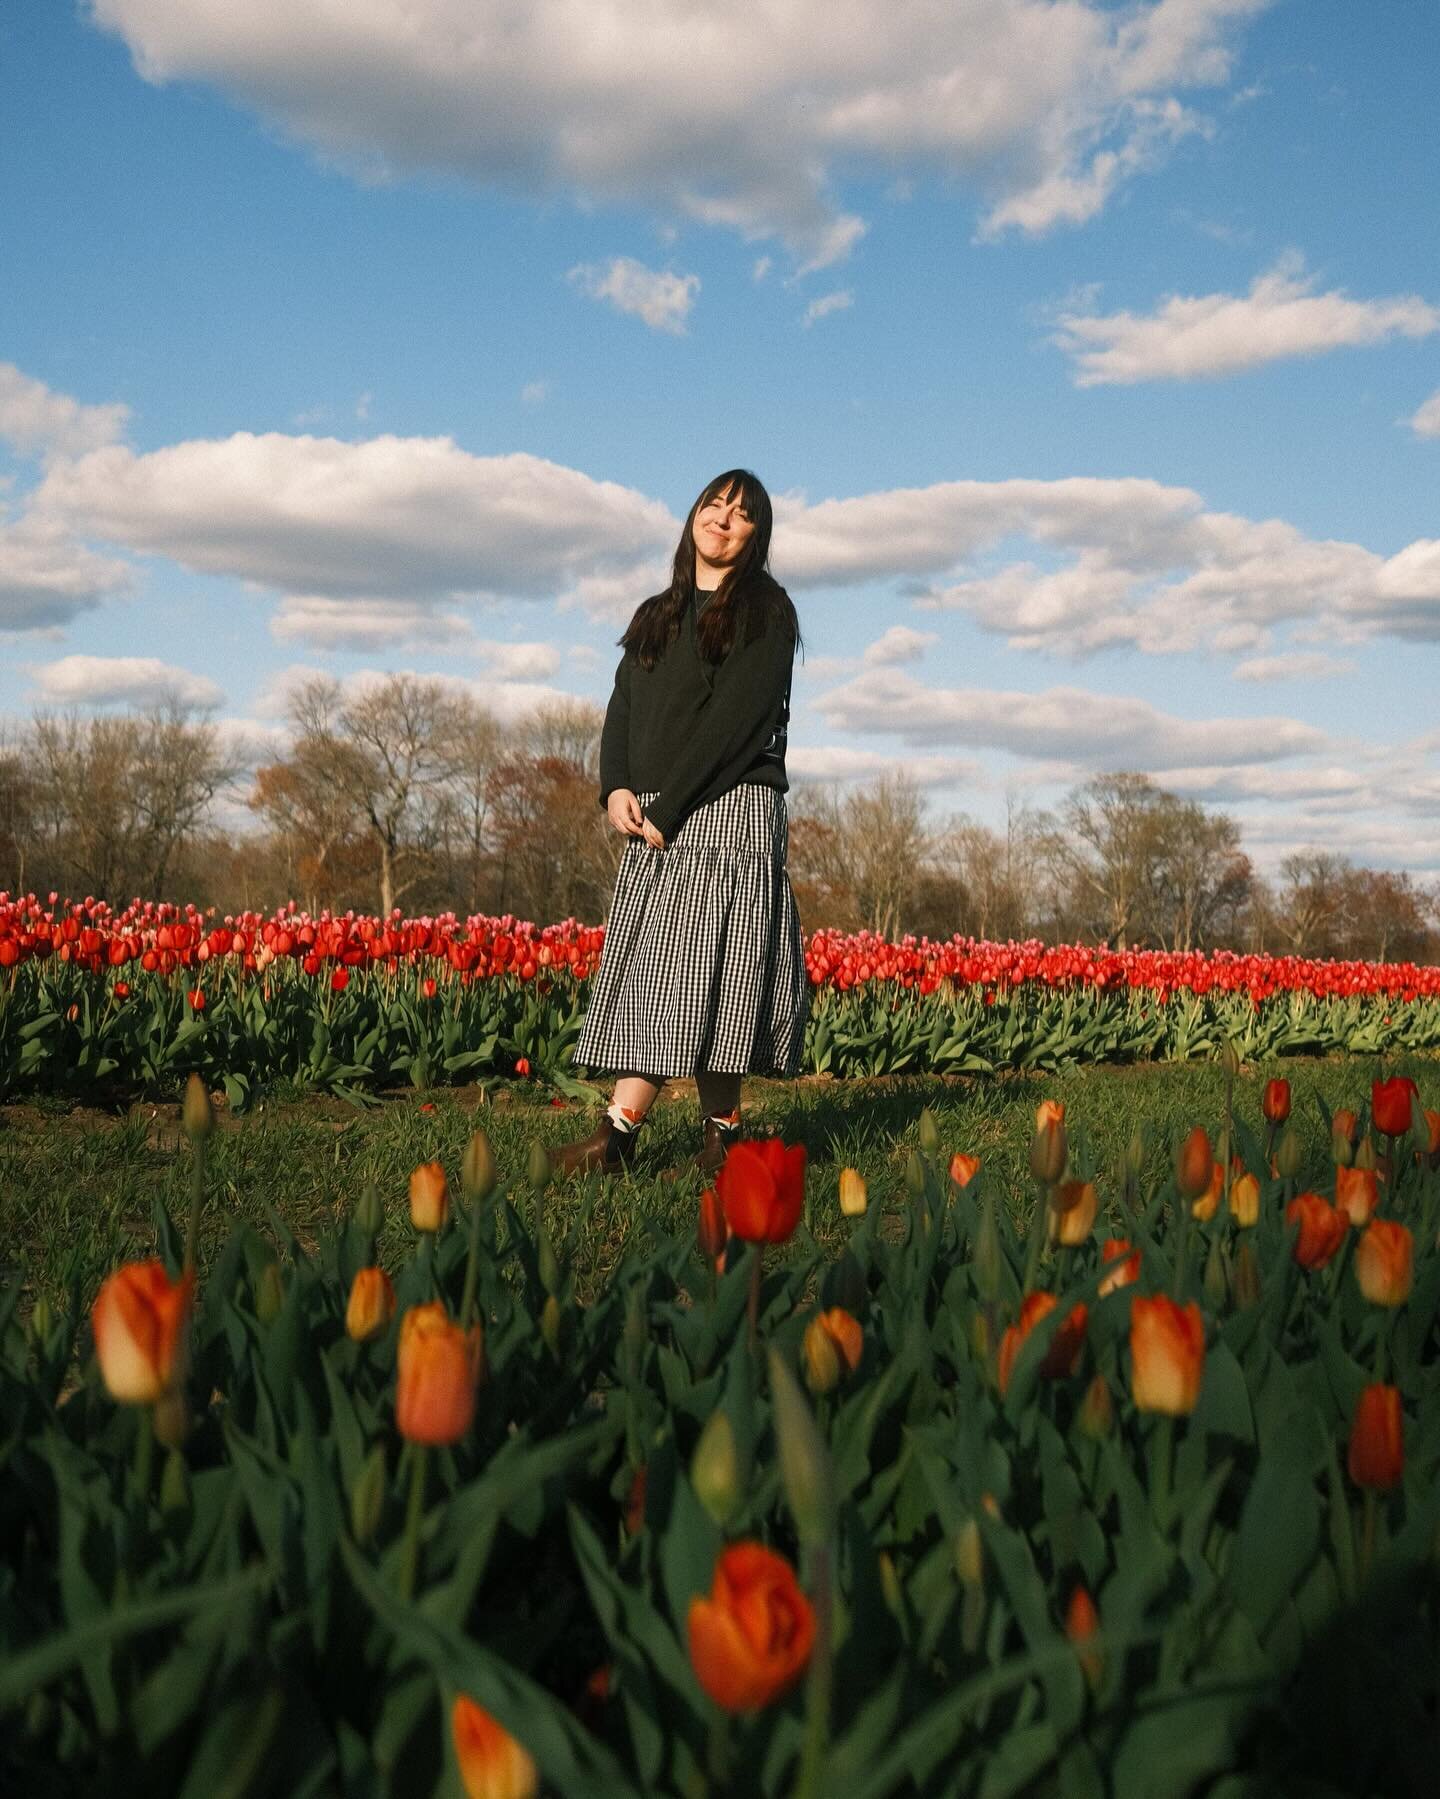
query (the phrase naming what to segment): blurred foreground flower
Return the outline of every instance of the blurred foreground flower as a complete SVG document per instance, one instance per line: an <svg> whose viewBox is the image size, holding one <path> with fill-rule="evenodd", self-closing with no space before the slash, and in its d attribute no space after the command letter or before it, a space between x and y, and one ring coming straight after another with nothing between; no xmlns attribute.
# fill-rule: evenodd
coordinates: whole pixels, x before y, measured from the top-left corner
<svg viewBox="0 0 1440 1799"><path fill-rule="evenodd" d="M1136 1295L1131 1302L1130 1344L1132 1360L1132 1397L1139 1410L1174 1416L1189 1415L1198 1400L1205 1358L1205 1326L1199 1307L1193 1300L1182 1308L1164 1293L1148 1297Z"/></svg>
<svg viewBox="0 0 1440 1799"><path fill-rule="evenodd" d="M1330 1205L1321 1195L1313 1192L1299 1194L1285 1209L1285 1223L1299 1226L1293 1249L1294 1260L1302 1267L1312 1271L1326 1266L1339 1248L1349 1227L1349 1216Z"/></svg>
<svg viewBox="0 0 1440 1799"><path fill-rule="evenodd" d="M1007 1390L1014 1363L1024 1342L1039 1322L1057 1308L1059 1302L1053 1293L1038 1291L1025 1296L1017 1323L1008 1327L1002 1338L998 1355L997 1378L1002 1397ZM1082 1352L1089 1313L1083 1302L1074 1306L1056 1331L1041 1363L1039 1373L1046 1378L1064 1378L1074 1372Z"/></svg>
<svg viewBox="0 0 1440 1799"><path fill-rule="evenodd" d="M1258 1223L1260 1206L1260 1187L1258 1179L1254 1174L1247 1171L1239 1175L1232 1183L1230 1194L1230 1211L1238 1227L1242 1229L1252 1228Z"/></svg>
<svg viewBox="0 0 1440 1799"><path fill-rule="evenodd" d="M1087 1241L1091 1234L1098 1209L1098 1196L1094 1184L1087 1181L1072 1180L1061 1182L1050 1190L1050 1203L1054 1219L1055 1240L1062 1246L1075 1247Z"/></svg>
<svg viewBox="0 0 1440 1799"><path fill-rule="evenodd" d="M814 1613L789 1563L757 1542L742 1542L723 1549L717 1561L710 1595L693 1597L687 1619L690 1658L701 1687L724 1711L745 1712L770 1704L796 1683L808 1664L815 1633Z"/></svg>
<svg viewBox="0 0 1440 1799"><path fill-rule="evenodd" d="M1209 1139L1204 1127L1196 1125L1187 1135L1176 1154L1176 1183L1182 1199L1192 1202L1206 1194L1211 1187L1214 1161Z"/></svg>
<svg viewBox="0 0 1440 1799"><path fill-rule="evenodd" d="M1358 1243L1355 1255L1355 1269L1358 1282L1366 1298L1374 1303L1391 1307L1402 1305L1409 1297L1413 1283L1413 1238L1409 1228L1397 1222L1376 1218L1369 1223Z"/></svg>
<svg viewBox="0 0 1440 1799"><path fill-rule="evenodd" d="M1375 1382L1362 1389L1354 1414L1348 1448L1347 1465L1351 1479L1359 1486L1386 1491L1400 1482L1404 1470L1403 1417L1399 1388Z"/></svg>
<svg viewBox="0 0 1440 1799"><path fill-rule="evenodd" d="M349 1336L357 1342L369 1341L380 1334L388 1325L396 1310L396 1295L389 1277L380 1267L367 1267L358 1270L352 1283L346 1311L346 1329Z"/></svg>
<svg viewBox="0 0 1440 1799"><path fill-rule="evenodd" d="M467 1331L450 1321L443 1304L437 1301L408 1309L402 1321L399 1341L396 1407L397 1428L409 1441L430 1445L456 1443L471 1427L483 1353L483 1341L479 1324Z"/></svg>
<svg viewBox="0 0 1440 1799"><path fill-rule="evenodd" d="M844 1308L834 1307L820 1313L812 1319L804 1334L802 1349L807 1384L815 1394L832 1391L844 1374L855 1373L863 1354L863 1330L858 1321Z"/></svg>
<svg viewBox="0 0 1440 1799"><path fill-rule="evenodd" d="M436 1233L444 1227L448 1215L449 1199L446 1178L442 1164L436 1160L418 1165L412 1170L409 1180L409 1201L412 1226L419 1233Z"/></svg>
<svg viewBox="0 0 1440 1799"><path fill-rule="evenodd" d="M183 1377L186 1330L194 1287L193 1269L172 1283L160 1259L125 1264L106 1279L95 1300L91 1316L97 1358L104 1383L111 1397L123 1403L153 1404Z"/></svg>
<svg viewBox="0 0 1440 1799"><path fill-rule="evenodd" d="M1138 1280L1141 1266L1141 1255L1127 1238L1111 1238L1102 1243L1101 1250L1102 1262L1112 1266L1110 1272L1103 1277L1099 1287L1099 1297L1103 1298L1115 1291Z"/></svg>
<svg viewBox="0 0 1440 1799"><path fill-rule="evenodd" d="M466 1695L458 1695L453 1704L451 1716L452 1737L463 1786L468 1799L532 1799L539 1791L538 1769L528 1752L485 1710Z"/></svg>
<svg viewBox="0 0 1440 1799"><path fill-rule="evenodd" d="M701 1194L698 1211L697 1228L697 1243L706 1261L713 1267L718 1267L725 1251L728 1231L723 1207L715 1188L707 1188Z"/></svg>
<svg viewBox="0 0 1440 1799"><path fill-rule="evenodd" d="M849 1217L862 1217L866 1213L868 1201L867 1185L863 1177L853 1167L842 1168L839 1178L839 1202L842 1215Z"/></svg>
<svg viewBox="0 0 1440 1799"><path fill-rule="evenodd" d="M716 1189L730 1230L745 1241L780 1243L788 1240L799 1221L803 1207L806 1154L805 1145L785 1145L779 1138L743 1139L729 1151L716 1179Z"/></svg>
<svg viewBox="0 0 1440 1799"><path fill-rule="evenodd" d="M1375 1211L1378 1201L1378 1172L1373 1168L1336 1166L1335 1207L1346 1215L1350 1223L1358 1227L1366 1225Z"/></svg>
<svg viewBox="0 0 1440 1799"><path fill-rule="evenodd" d="M957 1152L951 1158L949 1165L949 1176L954 1183L962 1189L968 1186L980 1169L982 1160L978 1157Z"/></svg>

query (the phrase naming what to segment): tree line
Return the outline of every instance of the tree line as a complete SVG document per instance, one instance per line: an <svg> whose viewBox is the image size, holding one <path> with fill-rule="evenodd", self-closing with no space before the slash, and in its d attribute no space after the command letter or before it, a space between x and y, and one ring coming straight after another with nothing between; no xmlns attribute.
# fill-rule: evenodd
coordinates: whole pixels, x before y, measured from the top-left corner
<svg viewBox="0 0 1440 1799"><path fill-rule="evenodd" d="M127 900L135 895L266 909L292 898L311 909L442 911L603 920L623 845L596 802L602 709L582 700L553 701L506 725L473 698L434 680L396 674L357 692L315 676L290 697L288 749L255 765L229 749L214 720L174 702L120 715L40 715L0 744L0 887ZM790 872L804 924L879 933L1110 942L1114 947L1232 948L1379 960L1434 960L1440 953L1440 895L1403 874L1360 867L1331 851L1292 854L1269 881L1254 870L1235 819L1164 790L1140 772L1114 771L1075 787L1053 811L1012 804L1000 830L958 813L937 816L917 782L901 771L855 787L802 783L790 792Z"/></svg>

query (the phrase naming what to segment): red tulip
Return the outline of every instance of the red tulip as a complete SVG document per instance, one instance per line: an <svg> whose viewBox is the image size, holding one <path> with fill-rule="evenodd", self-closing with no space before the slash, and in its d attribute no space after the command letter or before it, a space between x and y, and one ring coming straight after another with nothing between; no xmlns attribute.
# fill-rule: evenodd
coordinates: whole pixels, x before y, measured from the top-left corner
<svg viewBox="0 0 1440 1799"><path fill-rule="evenodd" d="M1356 1485L1384 1491L1395 1486L1402 1477L1404 1468L1403 1415L1399 1390L1395 1386L1375 1383L1367 1386L1361 1392L1354 1415L1348 1449L1347 1463L1350 1476Z"/></svg>
<svg viewBox="0 0 1440 1799"><path fill-rule="evenodd" d="M1402 1136L1411 1129L1413 1100L1419 1095L1414 1081L1408 1077L1393 1077L1385 1081L1377 1081L1372 1084L1372 1115L1376 1128L1387 1136Z"/></svg>
<svg viewBox="0 0 1440 1799"><path fill-rule="evenodd" d="M730 1149L716 1179L716 1187L730 1232L746 1241L779 1243L789 1240L803 1211L806 1152L804 1144L787 1146L779 1138L743 1139Z"/></svg>
<svg viewBox="0 0 1440 1799"><path fill-rule="evenodd" d="M1283 1124L1289 1118L1291 1109L1291 1093L1289 1080L1275 1077L1267 1082L1262 1099L1262 1115L1272 1125Z"/></svg>
<svg viewBox="0 0 1440 1799"><path fill-rule="evenodd" d="M1302 1267L1313 1270L1326 1266L1340 1247L1350 1222L1346 1213L1336 1210L1319 1194L1308 1192L1299 1195L1286 1207L1285 1218L1287 1225L1298 1224L1299 1230L1293 1249L1294 1260Z"/></svg>

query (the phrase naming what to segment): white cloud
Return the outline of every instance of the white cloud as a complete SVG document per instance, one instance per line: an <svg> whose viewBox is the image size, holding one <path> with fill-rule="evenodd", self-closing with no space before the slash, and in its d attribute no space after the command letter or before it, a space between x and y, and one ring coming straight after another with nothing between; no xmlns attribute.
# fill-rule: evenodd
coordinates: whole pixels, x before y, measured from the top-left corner
<svg viewBox="0 0 1440 1799"><path fill-rule="evenodd" d="M687 319L701 286L699 277L692 274L680 276L667 271L652 270L633 258L619 256L602 265L580 264L570 270L567 278L591 299L607 301L619 312L639 317L649 328L683 336Z"/></svg>
<svg viewBox="0 0 1440 1799"><path fill-rule="evenodd" d="M285 595L270 622L270 633L278 642L304 644L322 650L360 653L418 646L474 649L474 629L466 618L454 613L441 613L433 606L413 601L308 595Z"/></svg>
<svg viewBox="0 0 1440 1799"><path fill-rule="evenodd" d="M97 706L111 704L146 706L173 700L185 706L208 708L222 703L225 694L213 679L151 657L113 657L73 654L31 669L36 697L46 704Z"/></svg>
<svg viewBox="0 0 1440 1799"><path fill-rule="evenodd" d="M903 625L895 625L888 628L880 638L868 645L863 653L863 662L873 665L885 665L916 662L922 660L926 650L939 641L938 634L931 632L921 632Z"/></svg>
<svg viewBox="0 0 1440 1799"><path fill-rule="evenodd" d="M115 441L122 433L130 411L124 404L86 405L53 390L7 362L0 362L0 437L24 454L80 454Z"/></svg>
<svg viewBox="0 0 1440 1799"><path fill-rule="evenodd" d="M1074 358L1077 386L1127 385L1150 380L1187 380L1232 373L1282 359L1318 354L1343 347L1371 345L1397 335L1420 339L1440 329L1440 309L1415 295L1357 302L1338 290L1319 294L1296 260L1289 257L1254 281L1248 295L1171 296L1151 315L1122 312L1109 315L1063 314L1055 341Z"/></svg>
<svg viewBox="0 0 1440 1799"><path fill-rule="evenodd" d="M592 203L639 204L730 228L750 239L780 237L798 260L818 267L843 255L864 226L842 210L833 189L838 169L859 179L939 174L976 183L991 207L985 229L1037 232L1093 215L1121 181L1154 162L1177 134L1199 128L1177 94L1227 82L1237 29L1265 0L1158 0L1115 8L1101 0L966 0L948 7L891 7L880 24L871 0L751 0L737 9L650 8L642 32L625 0L535 0L521 8L490 0L360 0L341 8L326 0L186 0L91 0L95 20L124 39L147 80L209 80L338 163L375 178L435 168L526 193L569 192ZM716 81L714 71L733 67L740 44L744 78Z"/></svg>
<svg viewBox="0 0 1440 1799"><path fill-rule="evenodd" d="M106 596L129 590L134 580L129 565L88 550L53 521L48 522L29 514L9 523L0 508L0 633L55 630L99 605Z"/></svg>
<svg viewBox="0 0 1440 1799"><path fill-rule="evenodd" d="M897 756L845 746L791 746L787 751L786 766L789 777L798 783L861 782L892 774L906 774L922 787L943 787L963 782L971 786L986 784L977 764L969 759L952 756Z"/></svg>
<svg viewBox="0 0 1440 1799"><path fill-rule="evenodd" d="M584 577L628 571L674 541L679 529L664 505L626 488L526 454L474 457L449 439L379 437L362 442L244 432L226 439L188 441L143 455L118 445L51 466L33 498L35 512L69 529L173 560L195 572L235 577L283 592L339 600L439 601L479 593L537 599L567 590Z"/></svg>
<svg viewBox="0 0 1440 1799"><path fill-rule="evenodd" d="M803 326L808 329L818 321L836 312L847 309L853 305L853 292L847 289L833 291L811 300L807 306L802 319Z"/></svg>
<svg viewBox="0 0 1440 1799"><path fill-rule="evenodd" d="M1416 435L1427 438L1440 437L1440 389L1437 389L1417 410L1408 421Z"/></svg>
<svg viewBox="0 0 1440 1799"><path fill-rule="evenodd" d="M561 665L561 654L553 644L539 642L481 642L476 645L477 652L484 660L488 668L497 678L509 682L545 680L556 673Z"/></svg>
<svg viewBox="0 0 1440 1799"><path fill-rule="evenodd" d="M1065 758L1090 768L1171 768L1273 761L1321 750L1326 740L1316 728L1284 717L1189 720L1163 713L1140 698L1097 694L1066 686L1036 693L930 688L897 669L874 669L820 696L813 705L832 727L853 733L894 735L930 750L945 743L1004 750L1023 758Z"/></svg>
<svg viewBox="0 0 1440 1799"><path fill-rule="evenodd" d="M1353 661L1331 656L1321 652L1290 652L1271 656L1250 658L1237 664L1232 672L1235 679L1257 683L1270 683L1291 680L1321 680L1334 678L1354 672L1356 666Z"/></svg>

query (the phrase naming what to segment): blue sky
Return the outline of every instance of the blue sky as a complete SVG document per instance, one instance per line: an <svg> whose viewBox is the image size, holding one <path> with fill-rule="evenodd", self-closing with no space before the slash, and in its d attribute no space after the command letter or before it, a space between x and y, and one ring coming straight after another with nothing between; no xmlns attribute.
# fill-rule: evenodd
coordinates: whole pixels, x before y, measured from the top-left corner
<svg viewBox="0 0 1440 1799"><path fill-rule="evenodd" d="M138 703L171 688L207 705L252 756L283 746L285 693L298 671L414 670L464 681L506 718L555 693L605 700L623 619L656 583L693 492L731 462L756 467L778 499L773 565L799 604L809 657L796 685L792 776L853 779L908 766L935 810L999 821L1009 796L1040 806L1097 770L1133 766L1236 816L1259 866L1312 846L1428 876L1440 869L1440 730L1434 700L1440 620L1440 243L1434 230L1440 21L1422 4L1357 8L1340 0L966 0L896 9L847 0L652 9L643 33L623 0L350 0L11 2L0 35L0 713Z"/></svg>

